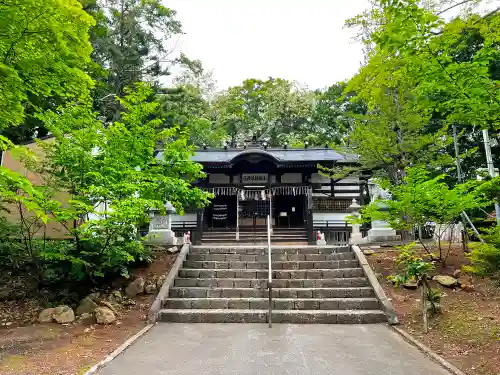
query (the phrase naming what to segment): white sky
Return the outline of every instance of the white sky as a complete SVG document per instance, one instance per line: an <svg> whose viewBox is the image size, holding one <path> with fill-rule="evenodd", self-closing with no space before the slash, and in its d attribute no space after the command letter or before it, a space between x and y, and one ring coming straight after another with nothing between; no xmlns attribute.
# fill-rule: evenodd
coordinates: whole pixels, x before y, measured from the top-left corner
<svg viewBox="0 0 500 375"><path fill-rule="evenodd" d="M185 35L181 36L176 49L180 52L184 52L189 58L201 60L205 69L213 71L219 89L240 84L244 79L251 78L265 79L270 76L299 81L312 89L325 87L350 77L356 73L363 58L361 45L352 40L353 32L344 28L344 20L361 12L368 7L368 0L163 0L165 5L177 11L177 19L182 22Z"/></svg>

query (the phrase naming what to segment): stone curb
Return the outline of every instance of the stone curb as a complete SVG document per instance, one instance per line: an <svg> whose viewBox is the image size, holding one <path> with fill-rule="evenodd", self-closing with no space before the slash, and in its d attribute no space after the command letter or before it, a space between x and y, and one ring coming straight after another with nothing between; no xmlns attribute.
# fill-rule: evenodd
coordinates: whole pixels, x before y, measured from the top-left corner
<svg viewBox="0 0 500 375"><path fill-rule="evenodd" d="M402 336L405 340L416 347L425 354L431 358L447 370L454 375L468 375L460 370L442 357L431 349L402 329L394 326L392 326L392 329Z"/></svg>
<svg viewBox="0 0 500 375"><path fill-rule="evenodd" d="M123 352L136 341L152 328L155 324L149 324L137 333L133 336L128 339L121 345L110 354L106 358L95 365L86 372L85 371L84 375L91 375L96 374L98 370L99 370L106 365Z"/></svg>
<svg viewBox="0 0 500 375"><path fill-rule="evenodd" d="M162 306L162 301L168 297L170 288L174 285L174 281L177 276L179 271L182 267L184 260L185 260L190 249L190 244L185 244L178 255L162 286L150 308L148 315L148 321L151 325L156 322L158 317L158 313Z"/></svg>
<svg viewBox="0 0 500 375"><path fill-rule="evenodd" d="M352 246L353 251L361 266L365 274L373 288L376 295L382 306L384 312L390 325L400 324L395 310L391 302L387 297L377 278L374 273L369 264L365 256L357 244Z"/></svg>

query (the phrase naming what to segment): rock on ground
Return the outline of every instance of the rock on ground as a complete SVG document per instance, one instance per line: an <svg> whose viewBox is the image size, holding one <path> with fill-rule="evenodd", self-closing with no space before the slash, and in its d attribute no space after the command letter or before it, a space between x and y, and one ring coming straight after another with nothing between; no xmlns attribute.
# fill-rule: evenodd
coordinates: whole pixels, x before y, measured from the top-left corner
<svg viewBox="0 0 500 375"><path fill-rule="evenodd" d="M54 315L55 308L48 308L43 310L39 313L38 320L41 323L48 323L52 322L53 318L53 313Z"/></svg>
<svg viewBox="0 0 500 375"><path fill-rule="evenodd" d="M88 325L95 324L96 322L95 316L93 314L89 313L84 313L79 316L78 321L84 324Z"/></svg>
<svg viewBox="0 0 500 375"><path fill-rule="evenodd" d="M114 314L118 314L118 310L116 306L112 303L108 301L100 301L100 304L105 307L109 308Z"/></svg>
<svg viewBox="0 0 500 375"><path fill-rule="evenodd" d="M145 293L148 294L155 294L157 291L157 287L155 283L151 282L147 283L144 289Z"/></svg>
<svg viewBox="0 0 500 375"><path fill-rule="evenodd" d="M88 298L95 302L97 302L101 296L101 293L99 292L92 292L94 293L90 293L87 297Z"/></svg>
<svg viewBox="0 0 500 375"><path fill-rule="evenodd" d="M156 283L158 291L159 290L160 290L162 286L166 279L166 275L160 275Z"/></svg>
<svg viewBox="0 0 500 375"><path fill-rule="evenodd" d="M73 322L75 319L75 315L73 310L70 306L62 305L55 308L52 316L55 321L60 324L69 323Z"/></svg>
<svg viewBox="0 0 500 375"><path fill-rule="evenodd" d="M77 309L76 310L76 314L79 315L86 313L91 313L99 306L88 296L81 300L81 301Z"/></svg>
<svg viewBox="0 0 500 375"><path fill-rule="evenodd" d="M406 283L402 284L403 287L407 289L417 289L419 285L419 283L414 279L409 279Z"/></svg>
<svg viewBox="0 0 500 375"><path fill-rule="evenodd" d="M472 277L463 275L458 278L458 284L460 285L461 289L467 292L470 292L475 290L475 288L472 281Z"/></svg>
<svg viewBox="0 0 500 375"><path fill-rule="evenodd" d="M453 287L457 285L457 281L454 277L446 275L437 275L432 278L436 281L436 282L446 287Z"/></svg>
<svg viewBox="0 0 500 375"><path fill-rule="evenodd" d="M176 253L180 251L180 248L177 246L174 246L170 247L167 251L172 254Z"/></svg>
<svg viewBox="0 0 500 375"><path fill-rule="evenodd" d="M110 324L116 321L116 317L112 310L107 307L100 307L96 308L95 313L96 320L98 324Z"/></svg>
<svg viewBox="0 0 500 375"><path fill-rule="evenodd" d="M125 290L126 295L131 298L137 296L135 295L140 294L144 292L144 288L145 282L143 278L139 277L129 284Z"/></svg>
<svg viewBox="0 0 500 375"><path fill-rule="evenodd" d="M364 251L363 249L363 254L366 255L372 255L374 254L374 250L370 249L365 249Z"/></svg>

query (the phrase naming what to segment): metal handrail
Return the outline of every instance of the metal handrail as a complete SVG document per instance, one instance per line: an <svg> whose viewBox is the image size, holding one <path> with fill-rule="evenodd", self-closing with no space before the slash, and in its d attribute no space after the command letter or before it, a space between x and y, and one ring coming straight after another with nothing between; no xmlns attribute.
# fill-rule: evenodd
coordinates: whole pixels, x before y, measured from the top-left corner
<svg viewBox="0 0 500 375"><path fill-rule="evenodd" d="M271 245L271 236L270 219L270 215L268 215L267 218L267 226L268 248L268 282L269 302L268 321L270 329L272 326L272 272L272 268Z"/></svg>

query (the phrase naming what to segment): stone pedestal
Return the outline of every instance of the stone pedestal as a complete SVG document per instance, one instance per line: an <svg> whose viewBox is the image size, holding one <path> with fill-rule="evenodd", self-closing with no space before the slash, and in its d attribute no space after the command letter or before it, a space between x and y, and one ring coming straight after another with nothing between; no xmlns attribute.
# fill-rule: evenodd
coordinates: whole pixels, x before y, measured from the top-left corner
<svg viewBox="0 0 500 375"><path fill-rule="evenodd" d="M402 238L398 235L397 235L395 230L391 228L387 222L379 220L373 220L372 223L372 228L368 232L368 242L373 242L396 241Z"/></svg>
<svg viewBox="0 0 500 375"><path fill-rule="evenodd" d="M359 224L356 224L352 225L352 231L349 243L353 245L357 245L366 243L368 242L368 238L362 236L362 234L360 230L360 226Z"/></svg>
<svg viewBox="0 0 500 375"><path fill-rule="evenodd" d="M164 216L156 215L151 219L150 227L146 242L149 244L160 245L166 245L166 246L178 244L178 241L174 233L171 229L170 215Z"/></svg>

